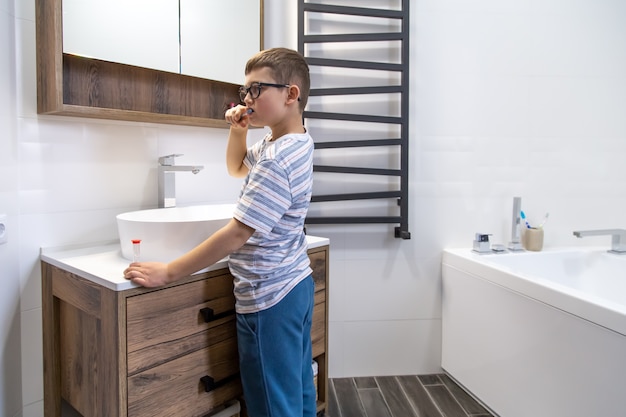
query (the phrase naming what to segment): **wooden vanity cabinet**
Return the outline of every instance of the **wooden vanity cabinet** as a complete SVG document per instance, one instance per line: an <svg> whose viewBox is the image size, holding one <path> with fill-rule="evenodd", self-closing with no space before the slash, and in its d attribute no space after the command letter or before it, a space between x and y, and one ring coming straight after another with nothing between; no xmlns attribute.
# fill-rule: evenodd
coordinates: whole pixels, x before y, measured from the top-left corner
<svg viewBox="0 0 626 417"><path fill-rule="evenodd" d="M227 268L195 275L171 285L156 289L135 288L121 291L114 291L46 262L42 263L44 381L44 416L60 417L62 398L85 417L207 416L231 400L242 398L238 362L232 277ZM328 245L309 250L316 290L312 332L313 355L319 366L318 383L318 415L325 414L327 395L327 313Z"/></svg>

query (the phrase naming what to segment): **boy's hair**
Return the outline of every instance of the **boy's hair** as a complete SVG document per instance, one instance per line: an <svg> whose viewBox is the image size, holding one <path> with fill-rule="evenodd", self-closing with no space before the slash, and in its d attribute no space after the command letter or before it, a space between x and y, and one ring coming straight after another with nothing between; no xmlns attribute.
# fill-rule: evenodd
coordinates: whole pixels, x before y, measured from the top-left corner
<svg viewBox="0 0 626 417"><path fill-rule="evenodd" d="M245 69L245 75L248 75L251 71L265 67L269 68L276 83L297 85L300 89L299 105L301 113L307 105L310 88L310 76L308 64L303 56L298 52L294 50L286 48L273 48L261 51L256 54L247 61Z"/></svg>

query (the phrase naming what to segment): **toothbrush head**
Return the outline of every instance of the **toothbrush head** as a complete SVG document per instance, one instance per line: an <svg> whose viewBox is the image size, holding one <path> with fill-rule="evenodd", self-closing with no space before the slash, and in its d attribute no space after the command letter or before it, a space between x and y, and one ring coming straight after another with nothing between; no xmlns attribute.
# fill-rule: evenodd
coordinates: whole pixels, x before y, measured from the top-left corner
<svg viewBox="0 0 626 417"><path fill-rule="evenodd" d="M526 226L528 229L532 228L529 223L526 219L526 217L524 211L520 211L520 214L522 221L523 219Z"/></svg>
<svg viewBox="0 0 626 417"><path fill-rule="evenodd" d="M246 117L254 112L255 111L251 108L247 108L245 112L240 116L239 120L244 119L242 118Z"/></svg>

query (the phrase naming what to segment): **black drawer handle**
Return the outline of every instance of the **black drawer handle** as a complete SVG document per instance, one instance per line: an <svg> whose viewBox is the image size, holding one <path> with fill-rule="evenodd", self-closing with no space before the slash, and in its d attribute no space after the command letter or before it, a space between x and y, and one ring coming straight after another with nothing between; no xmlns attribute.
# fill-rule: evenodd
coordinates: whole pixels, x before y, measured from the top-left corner
<svg viewBox="0 0 626 417"><path fill-rule="evenodd" d="M215 381L213 377L206 375L200 378L200 382L204 385L205 392L210 392L227 384L230 382L235 380L239 378L239 374L238 372L225 378L219 381Z"/></svg>
<svg viewBox="0 0 626 417"><path fill-rule="evenodd" d="M205 390L205 392L210 392L216 388L216 384L214 378L208 375L201 377L200 380L204 386Z"/></svg>
<svg viewBox="0 0 626 417"><path fill-rule="evenodd" d="M200 380L204 386L205 390L205 392L209 392L215 389L215 379L208 375L205 376L203 376Z"/></svg>
<svg viewBox="0 0 626 417"><path fill-rule="evenodd" d="M201 309L200 308L200 313L206 323L217 320L224 317L234 314L235 310L230 310L217 314L216 315L214 311L212 308L206 307Z"/></svg>

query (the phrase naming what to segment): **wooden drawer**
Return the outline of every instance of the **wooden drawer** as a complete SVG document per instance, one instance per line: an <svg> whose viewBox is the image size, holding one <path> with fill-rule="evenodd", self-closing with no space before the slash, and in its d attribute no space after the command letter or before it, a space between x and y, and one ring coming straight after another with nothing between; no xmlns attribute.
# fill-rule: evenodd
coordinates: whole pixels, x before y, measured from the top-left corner
<svg viewBox="0 0 626 417"><path fill-rule="evenodd" d="M236 338L231 337L210 346L175 359L129 377L128 382L128 417L204 416L212 409L234 398L241 396L242 392L238 373L239 369ZM206 392L206 387L201 379L206 376L211 376L217 385L210 392ZM234 320L214 328L211 332L219 331L220 327L230 327L229 332L234 332Z"/></svg>
<svg viewBox="0 0 626 417"><path fill-rule="evenodd" d="M127 334L128 376L168 360L202 348L228 337L223 331L212 329L228 321L234 321L234 309L233 280L231 274L223 274L217 276L131 297L127 298ZM214 316L206 322L201 310L211 308Z"/></svg>

